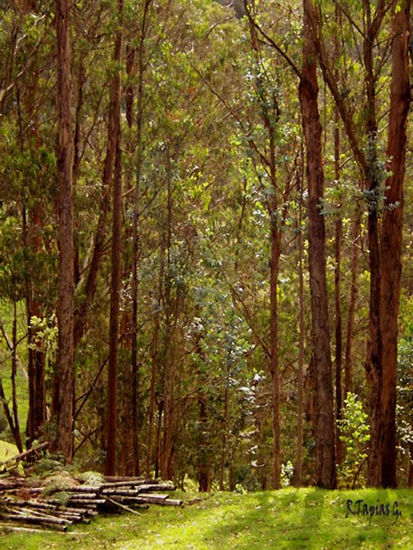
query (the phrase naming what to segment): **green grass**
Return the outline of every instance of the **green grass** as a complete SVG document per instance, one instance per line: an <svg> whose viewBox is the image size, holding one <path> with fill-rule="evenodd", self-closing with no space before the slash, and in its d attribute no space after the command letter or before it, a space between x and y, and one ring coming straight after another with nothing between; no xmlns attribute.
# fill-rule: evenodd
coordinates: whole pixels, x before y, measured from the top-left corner
<svg viewBox="0 0 413 550"><path fill-rule="evenodd" d="M248 550L287 549L319 550L324 549L379 549L400 548L404 550L413 550L413 493L408 490L369 490L330 492L313 489L287 489L276 492L263 492L240 495L229 493L218 493L196 504L182 509L153 507L139 516L125 513L117 516L98 517L89 525L72 527L67 534L5 534L0 537L0 549L63 549L67 548L94 549L115 549L122 550L164 548L208 550L212 549L225 550L235 548ZM362 498L370 504L383 503L398 501L402 515L395 524L393 517L373 517L370 523L367 517L350 516L346 519L346 503L348 498L355 500Z"/></svg>

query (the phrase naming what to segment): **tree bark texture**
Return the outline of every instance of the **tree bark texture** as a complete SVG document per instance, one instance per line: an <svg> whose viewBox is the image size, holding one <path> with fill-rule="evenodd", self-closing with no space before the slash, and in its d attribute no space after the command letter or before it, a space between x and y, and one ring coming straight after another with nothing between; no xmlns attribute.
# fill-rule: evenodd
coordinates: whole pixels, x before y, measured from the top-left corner
<svg viewBox="0 0 413 550"><path fill-rule="evenodd" d="M304 244L302 223L303 207L303 177L304 168L303 164L304 160L301 155L301 164L299 180L299 216L298 220L299 258L299 313L298 311L299 331L298 362L297 383L297 429L295 483L298 488L302 485L303 455L303 430L304 398L303 394L304 372L304 353L305 333L304 310L305 305L304 290Z"/></svg>
<svg viewBox="0 0 413 550"><path fill-rule="evenodd" d="M68 0L56 0L57 56L58 79L57 94L58 128L58 197L59 243L59 299L57 312L58 326L59 330L57 360L54 385L53 406L53 416L55 433L52 448L56 451L61 452L69 461L72 457L73 391L73 369L74 347L73 335L74 327L74 261L73 228L72 171L73 144L71 106L71 51L69 35L70 31L70 10Z"/></svg>
<svg viewBox="0 0 413 550"><path fill-rule="evenodd" d="M400 5L400 11L393 16L392 73L387 155L391 174L386 183L384 210L382 222L380 250L383 268L381 273L380 316L382 348L382 381L381 408L383 420L381 463L381 485L385 487L396 487L396 381L398 320L401 270L403 211L403 189L406 160L407 122L410 104L409 61L410 15L410 0L407 0Z"/></svg>
<svg viewBox="0 0 413 550"><path fill-rule="evenodd" d="M114 75L112 84L111 105L114 129L115 155L115 164L113 177L112 198L113 211L112 216L111 279L110 306L109 335L109 354L107 388L106 429L106 450L105 475L114 475L116 471L116 458L118 411L117 396L119 315L120 297L121 262L121 230L122 182L121 141L120 113L121 107L121 79L120 70ZM122 45L123 39L121 27L117 31L115 44L114 59L119 65L122 58ZM118 4L119 24L121 26L123 7L123 0L119 0Z"/></svg>
<svg viewBox="0 0 413 550"><path fill-rule="evenodd" d="M322 149L321 138L322 134L318 106L318 88L316 68L316 52L312 38L312 23L314 7L311 0L304 0L303 55L303 63L299 89L299 93L306 147L308 195L309 262L311 297L313 356L315 372L316 390L315 438L316 444L316 482L319 487L334 488L336 483L334 436L334 420L332 379L326 277L325 242L325 222L321 211L323 194L324 180L322 165Z"/></svg>
<svg viewBox="0 0 413 550"><path fill-rule="evenodd" d="M353 225L352 238L351 271L351 280L350 295L346 327L345 361L344 368L344 398L346 398L348 393L353 391L353 365L352 352L353 342L354 324L358 290L357 281L359 257L360 246L359 244L361 227L360 216L358 213L357 217Z"/></svg>

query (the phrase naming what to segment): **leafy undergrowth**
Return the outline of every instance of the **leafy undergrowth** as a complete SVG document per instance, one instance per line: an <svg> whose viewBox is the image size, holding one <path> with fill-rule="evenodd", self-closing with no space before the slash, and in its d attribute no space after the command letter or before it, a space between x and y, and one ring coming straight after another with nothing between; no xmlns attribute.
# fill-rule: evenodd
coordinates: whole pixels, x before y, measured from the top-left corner
<svg viewBox="0 0 413 550"><path fill-rule="evenodd" d="M91 524L73 527L67 534L0 534L0 549L37 549L41 548L122 549L145 549L162 548L220 550L236 548L248 550L279 549L377 549L400 548L404 550L413 550L413 492L408 490L369 490L330 492L313 489L286 489L276 492L265 492L244 494L220 493L210 496L201 495L203 500L183 509L154 507L138 516L126 513L116 516L97 517ZM370 505L390 504L390 516L375 516L370 519L365 516L352 515L346 517L348 499L355 501L362 499ZM392 513L395 500L402 514L398 519ZM352 505L355 512L358 505Z"/></svg>

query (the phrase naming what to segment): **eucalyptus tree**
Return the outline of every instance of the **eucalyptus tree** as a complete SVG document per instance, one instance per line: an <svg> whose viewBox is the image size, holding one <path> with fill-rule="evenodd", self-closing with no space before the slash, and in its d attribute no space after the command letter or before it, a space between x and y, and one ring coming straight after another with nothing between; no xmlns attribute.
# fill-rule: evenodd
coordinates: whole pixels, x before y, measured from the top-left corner
<svg viewBox="0 0 413 550"><path fill-rule="evenodd" d="M59 247L59 300L57 308L58 330L58 349L56 369L54 380L52 412L55 429L53 444L54 450L63 454L66 459L71 460L73 452L73 395L74 327L74 259L73 226L72 165L73 141L71 106L72 89L71 80L70 7L67 0L56 0L57 57L57 105L58 127L57 168L58 189Z"/></svg>
<svg viewBox="0 0 413 550"><path fill-rule="evenodd" d="M403 215L403 188L406 158L407 117L410 103L409 84L409 65L410 1L400 3L380 1L374 5L368 0L350 10L344 5L339 4L351 33L353 50L342 53L345 64L356 63L363 77L364 89L361 99L364 106L363 117L357 116L351 105L354 95L348 92L348 70L341 70L338 79L326 47L326 25L320 22L326 8L312 11L310 23L321 69L338 109L354 156L358 164L363 180L363 191L367 207L370 283L369 341L366 364L367 377L371 387L370 408L371 433L369 459L369 482L373 485L396 486L396 428L395 421L398 312L399 308ZM388 108L387 151L382 137L383 122L387 114L383 108Z"/></svg>

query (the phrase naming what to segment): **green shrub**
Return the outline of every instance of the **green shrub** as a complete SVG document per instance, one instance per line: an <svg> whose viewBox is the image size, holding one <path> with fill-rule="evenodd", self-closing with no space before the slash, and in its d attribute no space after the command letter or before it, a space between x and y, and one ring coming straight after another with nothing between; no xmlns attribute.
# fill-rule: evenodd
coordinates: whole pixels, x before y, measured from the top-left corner
<svg viewBox="0 0 413 550"><path fill-rule="evenodd" d="M345 455L342 463L338 467L338 471L339 485L348 488L354 488L363 485L363 481L362 470L366 462L367 456L367 447L370 437L369 431L368 416L363 410L363 406L357 395L349 393L344 403L343 414L343 418L337 421L340 432L339 436L345 447Z"/></svg>

